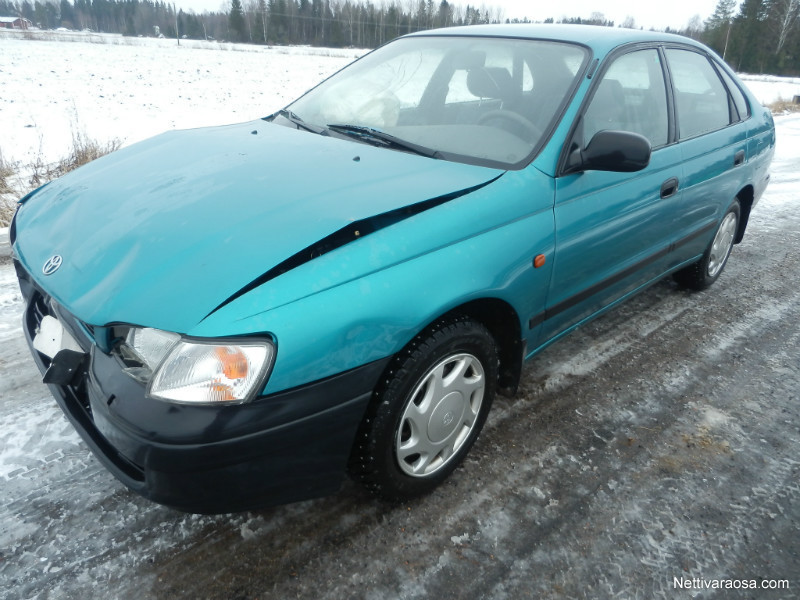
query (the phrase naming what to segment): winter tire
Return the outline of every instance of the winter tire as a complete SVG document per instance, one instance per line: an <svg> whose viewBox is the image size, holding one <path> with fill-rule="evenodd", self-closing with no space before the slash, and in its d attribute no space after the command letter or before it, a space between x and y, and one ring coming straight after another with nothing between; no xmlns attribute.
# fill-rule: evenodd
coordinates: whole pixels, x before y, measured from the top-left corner
<svg viewBox="0 0 800 600"><path fill-rule="evenodd" d="M494 340L484 325L464 317L441 320L419 335L394 359L376 392L359 431L351 460L351 473L373 493L389 501L403 501L429 492L445 479L461 462L480 433L495 395L498 359Z"/></svg>
<svg viewBox="0 0 800 600"><path fill-rule="evenodd" d="M738 228L740 217L740 206L738 200L734 200L720 223L714 237L700 260L676 272L673 276L676 282L683 287L699 291L707 288L715 282L722 272L732 249Z"/></svg>

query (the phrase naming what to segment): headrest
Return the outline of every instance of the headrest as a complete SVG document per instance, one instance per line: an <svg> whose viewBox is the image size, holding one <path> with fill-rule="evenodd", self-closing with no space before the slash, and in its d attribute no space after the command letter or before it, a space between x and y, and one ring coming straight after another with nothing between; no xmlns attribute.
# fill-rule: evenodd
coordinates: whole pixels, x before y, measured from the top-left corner
<svg viewBox="0 0 800 600"><path fill-rule="evenodd" d="M467 88L475 97L508 100L514 97L514 87L512 78L510 74L505 68L499 67L481 67L483 68L472 69L468 72L467 79Z"/></svg>

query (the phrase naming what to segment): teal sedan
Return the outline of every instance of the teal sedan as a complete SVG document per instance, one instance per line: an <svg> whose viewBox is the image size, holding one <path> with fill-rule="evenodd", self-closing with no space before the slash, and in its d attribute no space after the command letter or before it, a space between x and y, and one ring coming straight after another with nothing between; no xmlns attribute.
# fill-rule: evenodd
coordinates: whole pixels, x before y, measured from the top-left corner
<svg viewBox="0 0 800 600"><path fill-rule="evenodd" d="M22 198L10 231L16 269L26 304L24 328L34 359L56 400L98 459L130 489L157 502L191 512L237 511L334 493L347 472L384 500L401 501L430 492L459 466L480 432L496 394L515 394L523 363L568 332L668 275L687 288L702 290L719 278L768 182L775 141L773 119L719 57L691 39L660 33L582 26L510 25L455 28L410 34L369 53L283 109L260 120L229 126L169 132L110 154Z"/></svg>

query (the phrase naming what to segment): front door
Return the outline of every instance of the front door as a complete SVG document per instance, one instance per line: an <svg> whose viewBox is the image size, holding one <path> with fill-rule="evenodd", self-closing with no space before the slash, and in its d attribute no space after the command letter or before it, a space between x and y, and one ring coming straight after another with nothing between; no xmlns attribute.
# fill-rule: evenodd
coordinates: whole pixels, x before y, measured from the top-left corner
<svg viewBox="0 0 800 600"><path fill-rule="evenodd" d="M681 156L679 146L668 143L672 138L662 56L656 48L637 49L617 56L603 72L583 117L583 143L585 147L596 132L603 130L620 130L638 133L649 139L653 150L650 165L638 173L587 171L557 178L555 207L556 251L542 334L546 340L566 330L663 273L674 227L675 209L680 198Z"/></svg>

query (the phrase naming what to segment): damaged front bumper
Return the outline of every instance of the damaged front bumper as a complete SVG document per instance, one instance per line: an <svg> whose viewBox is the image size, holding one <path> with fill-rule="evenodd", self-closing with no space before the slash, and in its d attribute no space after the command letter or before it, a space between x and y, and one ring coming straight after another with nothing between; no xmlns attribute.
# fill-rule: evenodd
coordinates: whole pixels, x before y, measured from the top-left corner
<svg viewBox="0 0 800 600"><path fill-rule="evenodd" d="M127 487L146 498L184 511L202 513L233 512L312 498L334 492L340 487L356 431L387 358L317 382L233 406L175 404L146 397L145 386L123 373L120 359L94 342L94 330L73 317L37 286L22 266L14 261L25 302L24 331L36 363L61 409L99 460ZM44 317L55 317L80 346L80 352L71 349L63 350L52 360L34 347L34 340ZM64 352L72 353L70 362L62 360Z"/></svg>

